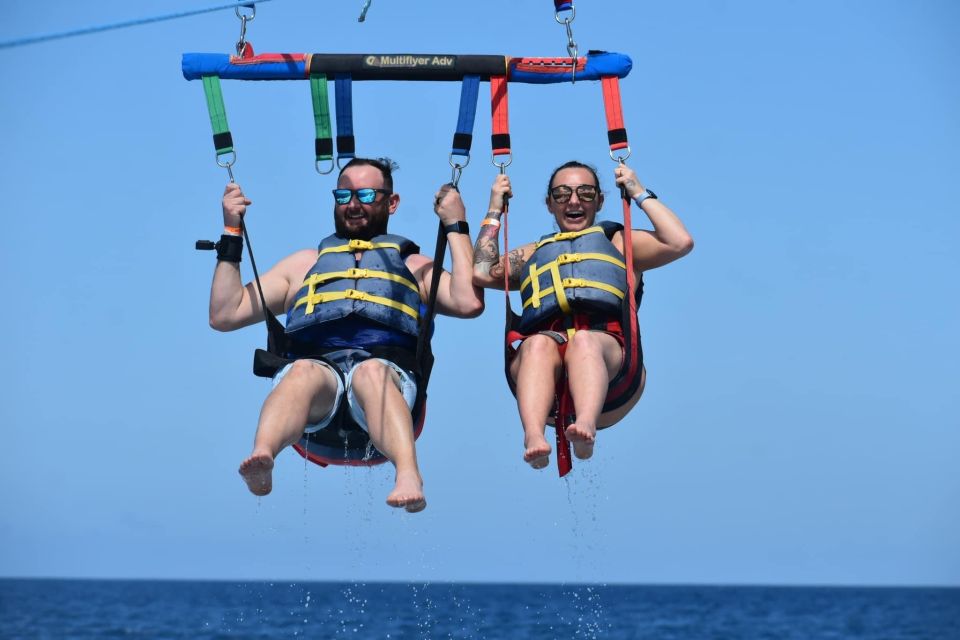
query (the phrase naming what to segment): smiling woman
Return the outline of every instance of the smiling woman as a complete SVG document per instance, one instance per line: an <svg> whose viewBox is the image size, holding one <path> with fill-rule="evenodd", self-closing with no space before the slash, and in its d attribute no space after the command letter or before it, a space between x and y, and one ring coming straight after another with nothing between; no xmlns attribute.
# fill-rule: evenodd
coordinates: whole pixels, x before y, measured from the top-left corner
<svg viewBox="0 0 960 640"><path fill-rule="evenodd" d="M474 283L489 288L519 288L523 304L522 316L514 316L507 333L506 379L517 399L524 435L524 460L537 470L547 466L551 449L544 435L546 423L556 426L561 476L570 468L563 461L567 440L573 443L573 452L581 460L592 457L597 430L618 423L640 399L646 380L634 310L642 296L642 272L670 263L691 251L694 242L677 216L642 185L633 170L621 163L615 170L615 180L626 204L632 199L647 216L655 229L631 233L623 225L595 220L605 201L595 169L573 160L555 169L549 181L545 203L560 231L500 255L498 238L504 204L513 194L509 177L500 173L493 183L488 212L475 246Z"/></svg>

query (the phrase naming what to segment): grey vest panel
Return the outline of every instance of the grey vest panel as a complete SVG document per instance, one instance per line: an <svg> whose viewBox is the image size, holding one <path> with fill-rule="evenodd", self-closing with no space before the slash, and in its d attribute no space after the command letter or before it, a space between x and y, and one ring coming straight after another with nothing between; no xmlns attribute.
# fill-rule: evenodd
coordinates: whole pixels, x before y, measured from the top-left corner
<svg viewBox="0 0 960 640"><path fill-rule="evenodd" d="M529 332L560 314L588 312L617 315L622 311L623 296L628 295L624 257L608 239L623 226L606 220L582 232L550 234L541 238L534 253L524 267L520 292L523 303L523 311L518 328L519 332Z"/></svg>

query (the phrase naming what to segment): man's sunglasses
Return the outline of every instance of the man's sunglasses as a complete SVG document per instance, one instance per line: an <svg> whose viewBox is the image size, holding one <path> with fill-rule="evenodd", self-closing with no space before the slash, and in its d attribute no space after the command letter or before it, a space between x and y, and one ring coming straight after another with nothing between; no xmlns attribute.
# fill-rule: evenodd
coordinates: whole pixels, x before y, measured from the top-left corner
<svg viewBox="0 0 960 640"><path fill-rule="evenodd" d="M378 193L389 194L393 192L383 189L365 188L355 189L333 189L332 192L337 204L342 205L348 204L355 194L360 203L365 204L375 203Z"/></svg>
<svg viewBox="0 0 960 640"><path fill-rule="evenodd" d="M556 203L563 204L569 202L574 191L575 190L579 200L583 202L592 202L597 198L598 192L596 185L589 185L581 184L574 187L566 185L559 185L550 189L550 195Z"/></svg>

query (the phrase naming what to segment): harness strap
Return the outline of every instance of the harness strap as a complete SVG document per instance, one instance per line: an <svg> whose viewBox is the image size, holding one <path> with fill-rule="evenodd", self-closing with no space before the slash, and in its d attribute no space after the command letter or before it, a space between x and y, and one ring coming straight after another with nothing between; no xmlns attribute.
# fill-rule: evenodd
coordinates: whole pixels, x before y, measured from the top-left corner
<svg viewBox="0 0 960 640"><path fill-rule="evenodd" d="M480 75L467 75L463 77L457 127L453 138L451 154L469 157L479 92Z"/></svg>
<svg viewBox="0 0 960 640"><path fill-rule="evenodd" d="M509 130L507 80L506 76L490 76L491 95L492 129L491 141L493 156L511 154L511 144Z"/></svg>
<svg viewBox="0 0 960 640"><path fill-rule="evenodd" d="M353 132L352 107L352 78L350 74L343 74L337 73L335 77L336 101L336 118L337 134L336 138L337 156L337 165L341 166L340 161L344 158L351 159L355 158L355 140Z"/></svg>
<svg viewBox="0 0 960 640"><path fill-rule="evenodd" d="M613 151L629 147L626 130L623 119L622 108L619 86L619 80L617 76L607 75L602 77L602 86L608 132L607 132L611 155Z"/></svg>
<svg viewBox="0 0 960 640"><path fill-rule="evenodd" d="M213 141L217 157L230 153L234 151L232 137L227 120L219 75L203 75L202 79L209 115L213 132Z"/></svg>
<svg viewBox="0 0 960 640"><path fill-rule="evenodd" d="M328 91L328 83L326 74L318 73L310 75L310 81L315 127L315 153L316 157L315 166L319 173L330 173L333 169L333 144L330 115ZM330 168L324 172L320 168L320 162L331 162Z"/></svg>
<svg viewBox="0 0 960 640"><path fill-rule="evenodd" d="M557 12L573 9L573 0L554 0L555 10Z"/></svg>

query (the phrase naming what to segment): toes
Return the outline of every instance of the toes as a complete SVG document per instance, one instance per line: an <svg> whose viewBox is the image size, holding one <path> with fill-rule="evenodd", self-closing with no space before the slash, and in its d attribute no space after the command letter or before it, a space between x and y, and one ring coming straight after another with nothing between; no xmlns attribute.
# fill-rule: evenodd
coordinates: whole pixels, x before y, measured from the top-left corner
<svg viewBox="0 0 960 640"><path fill-rule="evenodd" d="M416 513L422 511L426 508L426 500L422 498L413 502L409 503L405 506L405 510L410 513Z"/></svg>
<svg viewBox="0 0 960 640"><path fill-rule="evenodd" d="M542 469L549 465L549 455L542 455L541 456L537 456L527 460L528 464L534 469Z"/></svg>

